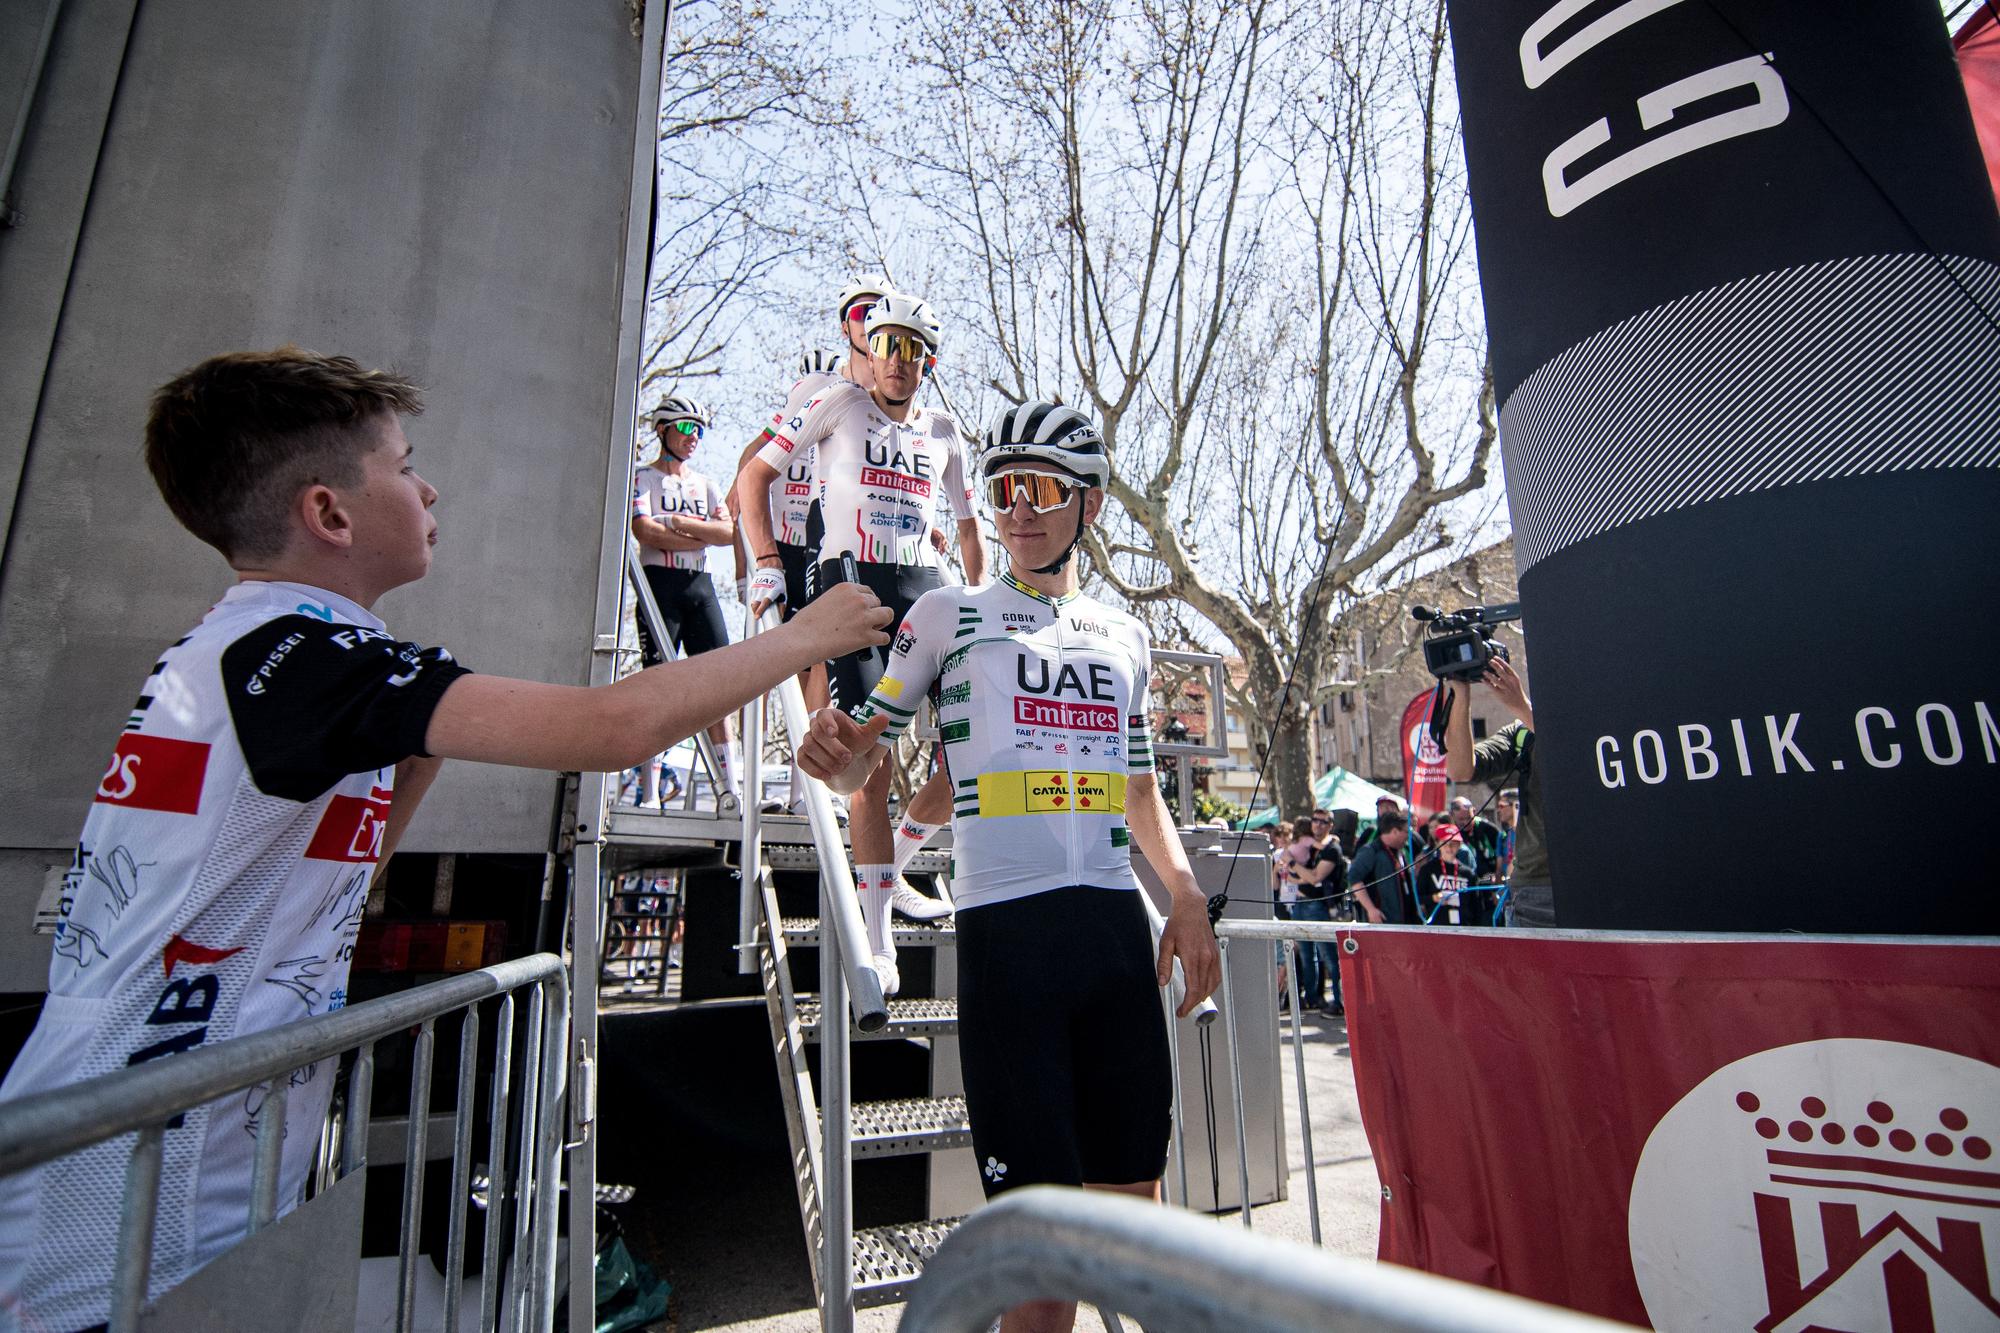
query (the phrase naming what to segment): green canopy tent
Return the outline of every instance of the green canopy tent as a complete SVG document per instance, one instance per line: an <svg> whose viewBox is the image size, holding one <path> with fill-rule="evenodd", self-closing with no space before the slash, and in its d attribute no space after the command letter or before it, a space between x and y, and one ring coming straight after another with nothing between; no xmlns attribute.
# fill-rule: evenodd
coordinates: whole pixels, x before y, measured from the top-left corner
<svg viewBox="0 0 2000 1333"><path fill-rule="evenodd" d="M1396 793L1378 786L1336 765L1331 768L1313 783L1314 805L1331 810L1352 810L1365 820L1372 821L1379 798L1401 799ZM1280 818L1278 807L1274 805L1254 813L1241 825L1245 830L1274 826Z"/></svg>

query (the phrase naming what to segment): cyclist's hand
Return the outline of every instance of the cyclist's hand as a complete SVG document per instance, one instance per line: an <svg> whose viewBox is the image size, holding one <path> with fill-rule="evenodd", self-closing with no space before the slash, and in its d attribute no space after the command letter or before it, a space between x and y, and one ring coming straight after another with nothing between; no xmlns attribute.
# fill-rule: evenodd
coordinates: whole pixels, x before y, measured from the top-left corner
<svg viewBox="0 0 2000 1333"><path fill-rule="evenodd" d="M827 588L806 609L795 616L791 624L800 627L819 648L814 655L819 660L833 660L866 648L876 647L888 643L893 608L883 605L875 593L862 584L842 582Z"/></svg>
<svg viewBox="0 0 2000 1333"><path fill-rule="evenodd" d="M1162 933L1157 968L1158 985L1167 986L1171 979L1173 961L1178 958L1182 965L1185 982L1185 995L1176 1017L1185 1017L1218 988L1221 979L1219 953L1205 901L1197 894L1177 894Z"/></svg>
<svg viewBox="0 0 2000 1333"><path fill-rule="evenodd" d="M754 618L761 617L765 609L774 604L783 602L786 598L784 573L782 567L758 567L749 579L744 597L750 608Z"/></svg>
<svg viewBox="0 0 2000 1333"><path fill-rule="evenodd" d="M1378 907L1370 905L1366 909L1367 916L1370 923L1375 924L1386 924L1386 917Z"/></svg>
<svg viewBox="0 0 2000 1333"><path fill-rule="evenodd" d="M890 719L886 712L878 712L865 724L858 724L844 711L835 706L814 711L809 721L806 737L797 750L797 762L808 774L822 781L828 781L847 769L857 755L874 744L886 728Z"/></svg>
<svg viewBox="0 0 2000 1333"><path fill-rule="evenodd" d="M942 529L933 526L930 532L930 541L935 551L940 555L946 555L949 550L949 542Z"/></svg>

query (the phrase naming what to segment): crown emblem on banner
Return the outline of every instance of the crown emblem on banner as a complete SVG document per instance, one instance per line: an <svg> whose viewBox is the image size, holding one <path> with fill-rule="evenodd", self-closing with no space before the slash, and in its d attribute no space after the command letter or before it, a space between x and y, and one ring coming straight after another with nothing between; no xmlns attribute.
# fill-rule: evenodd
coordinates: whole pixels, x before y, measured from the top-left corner
<svg viewBox="0 0 2000 1333"><path fill-rule="evenodd" d="M2000 1310L1989 1277L1988 1234L2000 1225L2000 1170L1994 1169L1991 1127L1974 1125L1965 1108L1925 1101L1900 1107L1885 1096L1854 1105L1832 1105L1821 1095L1783 1096L1744 1086L1734 1097L1746 1130L1763 1144L1766 1168L1752 1194L1769 1312L1754 1325L1758 1333L1800 1333L1868 1328L2000 1331Z"/></svg>

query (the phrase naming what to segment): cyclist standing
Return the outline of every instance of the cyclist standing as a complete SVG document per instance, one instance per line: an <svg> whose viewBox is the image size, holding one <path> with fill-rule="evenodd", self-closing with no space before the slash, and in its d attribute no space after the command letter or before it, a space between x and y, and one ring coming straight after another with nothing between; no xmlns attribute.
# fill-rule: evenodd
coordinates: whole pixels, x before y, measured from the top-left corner
<svg viewBox="0 0 2000 1333"><path fill-rule="evenodd" d="M871 387L866 389L843 376L831 378L803 411L782 422L739 478L738 491L747 500L744 525L759 565L751 587L753 615L778 599L782 574L757 497L766 494L790 459L811 448L823 532L809 572L808 600L842 577L842 556L852 557L860 580L901 613L942 582L931 537L939 488L956 518L960 556L968 583L977 584L984 578L984 555L965 477L965 449L959 424L947 414L916 406L913 401L936 357L942 329L926 302L912 295L887 291L871 302L861 326L868 342ZM891 776L886 768L874 774L851 820L856 879L876 970L887 994L898 988L890 908L924 920L948 909L904 885L897 870L929 835L925 814L945 815L949 789L931 783L911 801L903 831L892 831L886 809ZM827 663L833 704L857 709L884 670L881 654L870 652Z"/></svg>
<svg viewBox="0 0 2000 1333"><path fill-rule="evenodd" d="M1108 464L1098 431L1074 409L1036 401L1004 412L986 433L980 466L1011 570L990 586L941 588L922 596L900 624L888 668L856 720L833 708L816 713L798 761L808 772L845 791L862 786L927 694L937 703L954 804L961 1058L974 1143L988 1197L1028 1184L1085 1185L1156 1198L1168 1148L1172 1080L1158 991L1178 957L1187 973L1183 1016L1217 987L1220 963L1206 909L1157 786L1147 719L1151 648L1143 625L1081 594L1072 552L1103 506ZM1173 905L1156 955L1131 861L1134 841L1171 890ZM1009 1313L1006 1330L1068 1329L1075 1306L1041 1301Z"/></svg>
<svg viewBox="0 0 2000 1333"><path fill-rule="evenodd" d="M729 641L712 580L706 569L706 548L733 542L735 526L720 485L688 465L712 419L708 407L690 398L671 393L663 398L650 416L661 450L652 465L635 472L630 530L641 547L641 564L668 638L689 657L728 645ZM719 786L741 796L727 718L708 727L718 767ZM647 663L665 660L664 647L654 643L643 616L638 621Z"/></svg>

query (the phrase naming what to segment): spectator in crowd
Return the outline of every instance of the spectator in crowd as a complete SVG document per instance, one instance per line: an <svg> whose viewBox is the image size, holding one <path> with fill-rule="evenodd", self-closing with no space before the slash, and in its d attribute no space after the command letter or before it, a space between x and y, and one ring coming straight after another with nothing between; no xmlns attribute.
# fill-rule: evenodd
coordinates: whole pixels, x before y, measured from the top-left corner
<svg viewBox="0 0 2000 1333"><path fill-rule="evenodd" d="M1505 882L1510 876L1514 857L1520 794L1518 788L1508 788L1501 791L1496 799L1495 816L1500 833L1497 882Z"/></svg>
<svg viewBox="0 0 2000 1333"><path fill-rule="evenodd" d="M1409 824L1401 812L1378 813L1376 836L1359 849L1346 875L1356 905L1371 924L1420 924L1422 919L1416 909L1414 873L1408 848Z"/></svg>
<svg viewBox="0 0 2000 1333"><path fill-rule="evenodd" d="M1390 814L1401 815L1402 807L1400 800L1393 796L1385 795L1377 798L1375 820L1372 826L1360 833L1357 846L1364 845L1373 839L1380 827L1383 817Z"/></svg>
<svg viewBox="0 0 2000 1333"><path fill-rule="evenodd" d="M1491 917L1491 903L1472 904L1470 887L1474 881L1475 860L1457 826L1448 821L1437 825L1433 832L1433 853L1418 858L1417 873L1418 894L1427 922L1434 924L1463 925L1487 925Z"/></svg>
<svg viewBox="0 0 2000 1333"><path fill-rule="evenodd" d="M1511 778L1519 779L1518 815L1513 859L1503 897L1506 926L1550 927L1556 924L1548 858L1543 835L1539 774L1534 758L1533 711L1523 683L1504 658L1492 658L1481 681L1517 720L1475 745L1469 728L1471 682L1448 682L1454 697L1445 737L1448 776L1455 782L1499 783Z"/></svg>
<svg viewBox="0 0 2000 1333"><path fill-rule="evenodd" d="M1498 883L1501 877L1498 872L1498 856L1501 831L1498 824L1476 815L1472 800L1460 795L1450 802L1449 811L1450 822L1458 831L1473 857L1475 865L1475 878L1483 882Z"/></svg>
<svg viewBox="0 0 2000 1333"><path fill-rule="evenodd" d="M1275 826L1273 834L1273 884L1276 916L1280 919L1289 919L1288 905L1297 899L1296 884L1288 873L1296 863L1293 847L1296 838L1294 821L1284 819Z"/></svg>
<svg viewBox="0 0 2000 1333"><path fill-rule="evenodd" d="M1299 898L1293 909L1293 920L1324 922L1333 920L1333 909L1340 899L1347 862L1333 833L1331 811L1317 807L1310 816L1310 850L1304 864L1296 870ZM1335 948L1328 942L1301 943L1299 947L1302 1005L1321 1008L1327 1014L1337 1016L1344 1013Z"/></svg>

